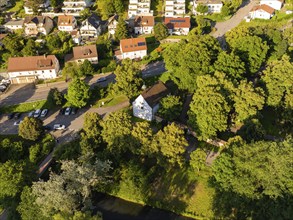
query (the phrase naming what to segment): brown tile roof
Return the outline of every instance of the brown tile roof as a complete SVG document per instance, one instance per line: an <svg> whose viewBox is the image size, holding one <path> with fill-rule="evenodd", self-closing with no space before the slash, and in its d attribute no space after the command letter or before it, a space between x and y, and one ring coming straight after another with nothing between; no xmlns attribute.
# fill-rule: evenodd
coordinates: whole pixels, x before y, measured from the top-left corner
<svg viewBox="0 0 293 220"><path fill-rule="evenodd" d="M59 15L58 18L58 26L72 26L73 23L75 19L74 16L70 15Z"/></svg>
<svg viewBox="0 0 293 220"><path fill-rule="evenodd" d="M145 100L149 105L150 107L154 107L155 105L159 103L162 98L169 94L169 90L168 89L163 82L159 81L157 83L151 87L147 89L141 94Z"/></svg>
<svg viewBox="0 0 293 220"><path fill-rule="evenodd" d="M197 0L196 3L199 4L220 4L223 2L220 0Z"/></svg>
<svg viewBox="0 0 293 220"><path fill-rule="evenodd" d="M66 55L65 60L65 62L72 61L80 59L94 58L98 57L97 49L95 44L91 45L88 45L73 47L73 54L70 54Z"/></svg>
<svg viewBox="0 0 293 220"><path fill-rule="evenodd" d="M166 17L164 22L165 24L168 28L168 29L179 28L190 28L190 18L188 17L180 18Z"/></svg>
<svg viewBox="0 0 293 220"><path fill-rule="evenodd" d="M155 22L154 16L136 16L134 22L135 27L144 27L142 26L148 27L146 26L150 27L153 27Z"/></svg>
<svg viewBox="0 0 293 220"><path fill-rule="evenodd" d="M55 66L57 62L57 59L55 55L49 55L47 56L39 56L19 57L12 57L8 59L8 72L27 71L44 70L55 69Z"/></svg>
<svg viewBox="0 0 293 220"><path fill-rule="evenodd" d="M260 5L253 7L251 11L255 11L260 10L266 11L268 13L272 15L274 13L275 9L267 5L263 4L264 5Z"/></svg>
<svg viewBox="0 0 293 220"><path fill-rule="evenodd" d="M132 38L128 39L124 39L120 40L120 49L122 52L122 53L126 52L130 52L143 50L147 50L147 46L145 38Z"/></svg>

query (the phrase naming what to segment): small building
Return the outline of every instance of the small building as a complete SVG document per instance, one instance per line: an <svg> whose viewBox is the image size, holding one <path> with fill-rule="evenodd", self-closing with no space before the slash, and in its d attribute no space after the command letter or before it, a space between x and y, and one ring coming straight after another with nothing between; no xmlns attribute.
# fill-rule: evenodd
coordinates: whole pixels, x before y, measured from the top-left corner
<svg viewBox="0 0 293 220"><path fill-rule="evenodd" d="M60 69L59 62L55 55L47 55L49 56L43 55L45 56L39 56L17 57L10 57L8 60L8 68L7 72L12 83L29 83L34 82L38 79L52 79L56 77Z"/></svg>
<svg viewBox="0 0 293 220"><path fill-rule="evenodd" d="M46 35L50 33L54 26L53 24L53 20L49 17L37 16L33 17L25 17L24 24L24 28L25 34L31 36L31 35L35 36L39 34L41 34Z"/></svg>
<svg viewBox="0 0 293 220"><path fill-rule="evenodd" d="M96 15L97 14L92 14L92 15L83 21L82 22L80 29L80 33L82 37L86 37L91 38L97 37L102 34L106 27L107 20L106 22L101 20L101 17Z"/></svg>
<svg viewBox="0 0 293 220"><path fill-rule="evenodd" d="M128 18L134 18L136 16L153 16L153 11L151 10L150 9L151 4L151 0L129 0L128 11Z"/></svg>
<svg viewBox="0 0 293 220"><path fill-rule="evenodd" d="M50 0L46 0L41 4L39 4L38 11L40 12L44 11L48 9L50 5ZM24 6L25 14L34 14L33 9L28 5L28 1L25 1Z"/></svg>
<svg viewBox="0 0 293 220"><path fill-rule="evenodd" d="M122 59L130 58L131 59L141 59L145 56L147 55L147 46L145 38L131 38L129 39L124 39L120 40L120 47L121 55Z"/></svg>
<svg viewBox="0 0 293 220"><path fill-rule="evenodd" d="M108 19L108 30L109 34L114 35L115 33L116 28L118 23L118 15L115 15L111 17Z"/></svg>
<svg viewBox="0 0 293 220"><path fill-rule="evenodd" d="M3 25L7 31L12 32L16 30L23 29L24 20L22 19L13 19L15 20L11 20L6 23Z"/></svg>
<svg viewBox="0 0 293 220"><path fill-rule="evenodd" d="M82 63L86 60L88 60L93 64L97 64L98 62L98 57L97 48L95 44L91 45L88 45L73 47L73 54L69 54L65 56L65 62L73 62Z"/></svg>
<svg viewBox="0 0 293 220"><path fill-rule="evenodd" d="M249 13L250 18L253 19L257 18L260 19L270 19L274 14L275 10L271 7L267 5L259 5L254 7L253 7L251 11Z"/></svg>
<svg viewBox="0 0 293 220"><path fill-rule="evenodd" d="M167 17L164 22L168 29L169 34L172 35L186 35L190 32L189 31L191 25L190 23L190 19L189 17L179 18L173 18Z"/></svg>
<svg viewBox="0 0 293 220"><path fill-rule="evenodd" d="M208 8L208 12L206 12L210 14L215 13L220 13L222 9L223 5L222 1L220 0L195 0L191 2L192 6L192 10L193 14L198 14L196 10L196 9L199 4L206 5Z"/></svg>
<svg viewBox="0 0 293 220"><path fill-rule="evenodd" d="M153 30L155 22L154 16L136 16L134 22L134 33L139 35L140 34L151 34Z"/></svg>
<svg viewBox="0 0 293 220"><path fill-rule="evenodd" d="M184 16L186 12L185 5L185 0L166 0L165 7L165 17L182 17Z"/></svg>
<svg viewBox="0 0 293 220"><path fill-rule="evenodd" d="M160 81L159 80L156 84L151 87L147 89L140 95L136 98L132 104L133 108L133 115L136 117L146 120L151 121L154 119L155 115L158 110L160 106L159 107L160 100L166 96L170 93L168 89L165 85L165 84Z"/></svg>
<svg viewBox="0 0 293 220"><path fill-rule="evenodd" d="M271 7L276 10L280 10L282 8L284 1L282 0L261 0L260 3L260 5L267 5Z"/></svg>
<svg viewBox="0 0 293 220"><path fill-rule="evenodd" d="M91 0L65 0L63 1L62 12L64 13L73 15L78 16L80 16L80 12L82 12L86 7L90 7L93 3L93 1Z"/></svg>
<svg viewBox="0 0 293 220"><path fill-rule="evenodd" d="M58 30L63 31L71 32L72 31L77 27L77 22L74 16L70 15L59 15L58 18Z"/></svg>

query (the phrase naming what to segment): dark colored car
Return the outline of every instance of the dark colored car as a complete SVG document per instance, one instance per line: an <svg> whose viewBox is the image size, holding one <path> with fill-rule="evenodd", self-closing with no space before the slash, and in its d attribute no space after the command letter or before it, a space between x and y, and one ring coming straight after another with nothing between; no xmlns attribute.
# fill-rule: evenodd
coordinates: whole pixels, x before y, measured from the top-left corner
<svg viewBox="0 0 293 220"><path fill-rule="evenodd" d="M60 108L59 115L64 115L66 108L62 108L61 110Z"/></svg>
<svg viewBox="0 0 293 220"><path fill-rule="evenodd" d="M42 127L44 128L45 131L50 131L51 129L51 127L47 125Z"/></svg>
<svg viewBox="0 0 293 220"><path fill-rule="evenodd" d="M7 119L12 119L14 117L14 113L9 113L7 117L9 118Z"/></svg>
<svg viewBox="0 0 293 220"><path fill-rule="evenodd" d="M17 112L14 114L14 117L15 119L19 119L21 115L21 113Z"/></svg>
<svg viewBox="0 0 293 220"><path fill-rule="evenodd" d="M76 114L78 110L78 108L74 107L72 107L71 112L71 114Z"/></svg>

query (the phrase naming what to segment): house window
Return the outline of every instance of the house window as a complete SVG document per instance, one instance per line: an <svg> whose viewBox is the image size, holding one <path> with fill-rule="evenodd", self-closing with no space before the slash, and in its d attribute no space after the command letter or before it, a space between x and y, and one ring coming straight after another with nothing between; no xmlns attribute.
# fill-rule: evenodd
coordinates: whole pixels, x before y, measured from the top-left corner
<svg viewBox="0 0 293 220"><path fill-rule="evenodd" d="M44 71L41 72L44 73Z"/></svg>
<svg viewBox="0 0 293 220"><path fill-rule="evenodd" d="M140 109L143 110L144 108L144 106L141 106Z"/></svg>

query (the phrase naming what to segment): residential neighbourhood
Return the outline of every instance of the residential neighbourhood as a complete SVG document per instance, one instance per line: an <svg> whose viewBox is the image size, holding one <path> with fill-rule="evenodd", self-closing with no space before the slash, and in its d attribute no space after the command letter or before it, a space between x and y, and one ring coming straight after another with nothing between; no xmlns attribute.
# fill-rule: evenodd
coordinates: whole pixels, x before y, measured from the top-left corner
<svg viewBox="0 0 293 220"><path fill-rule="evenodd" d="M65 219L113 220L118 219L288 219L292 216L292 173L293 143L292 138L293 110L293 0L250 0L230 1L206 0L2 0L0 7L0 220Z"/></svg>

